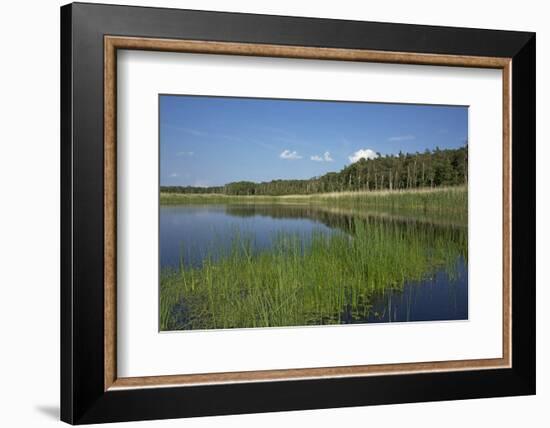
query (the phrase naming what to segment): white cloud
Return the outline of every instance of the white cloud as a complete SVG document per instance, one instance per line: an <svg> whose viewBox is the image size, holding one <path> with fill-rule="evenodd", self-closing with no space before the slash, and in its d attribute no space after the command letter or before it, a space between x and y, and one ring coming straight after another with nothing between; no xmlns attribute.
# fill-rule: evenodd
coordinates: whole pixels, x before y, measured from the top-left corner
<svg viewBox="0 0 550 428"><path fill-rule="evenodd" d="M208 138L215 138L224 139L232 141L243 141L242 137L226 134L218 134L202 130L184 127L175 126L168 124L163 124L163 126L172 129L191 135L195 137Z"/></svg>
<svg viewBox="0 0 550 428"><path fill-rule="evenodd" d="M183 131L190 134L194 136L203 137L209 135L205 132L200 130L186 128L182 128Z"/></svg>
<svg viewBox="0 0 550 428"><path fill-rule="evenodd" d="M208 134L206 132L196 129L189 128L171 125L169 124L163 124L163 126L172 129L186 133L192 135L196 137L206 137Z"/></svg>
<svg viewBox="0 0 550 428"><path fill-rule="evenodd" d="M193 184L194 187L209 187L210 184L208 180L197 179Z"/></svg>
<svg viewBox="0 0 550 428"><path fill-rule="evenodd" d="M322 155L324 156L314 155L309 158L313 161L322 162L331 162L335 160L331 157L331 156L329 151L327 151Z"/></svg>
<svg viewBox="0 0 550 428"><path fill-rule="evenodd" d="M194 152L192 151L182 151L175 154L178 156L193 156L194 154Z"/></svg>
<svg viewBox="0 0 550 428"><path fill-rule="evenodd" d="M354 163L358 161L362 158L367 159L373 159L378 157L377 153L374 151L370 149L360 149L348 157L350 162Z"/></svg>
<svg viewBox="0 0 550 428"><path fill-rule="evenodd" d="M285 150L278 156L283 159L292 160L301 159L302 157L296 151Z"/></svg>
<svg viewBox="0 0 550 428"><path fill-rule="evenodd" d="M169 175L171 176L169 177L174 178L179 177L179 174L177 173L173 173Z"/></svg>
<svg viewBox="0 0 550 428"><path fill-rule="evenodd" d="M393 142L407 141L414 140L416 137L414 135L410 135L411 134L407 135L395 136L388 138L388 141Z"/></svg>

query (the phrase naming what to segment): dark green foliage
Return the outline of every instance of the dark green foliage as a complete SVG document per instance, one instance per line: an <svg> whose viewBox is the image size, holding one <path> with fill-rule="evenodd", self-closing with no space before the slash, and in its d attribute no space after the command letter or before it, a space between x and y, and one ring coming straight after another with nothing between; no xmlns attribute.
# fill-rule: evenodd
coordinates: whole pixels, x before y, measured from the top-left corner
<svg viewBox="0 0 550 428"><path fill-rule="evenodd" d="M362 159L346 167L339 172L331 172L319 177L315 177L305 180L275 180L268 182L257 183L245 181L229 183L223 186L209 187L174 186L161 188L162 193L175 193L196 194L213 193L229 195L293 195L362 190L381 190L385 189L394 190L403 189L430 188L466 184L468 179L468 145L462 148L441 150L437 148L432 151L427 150L423 153L404 154L380 156L374 159Z"/></svg>

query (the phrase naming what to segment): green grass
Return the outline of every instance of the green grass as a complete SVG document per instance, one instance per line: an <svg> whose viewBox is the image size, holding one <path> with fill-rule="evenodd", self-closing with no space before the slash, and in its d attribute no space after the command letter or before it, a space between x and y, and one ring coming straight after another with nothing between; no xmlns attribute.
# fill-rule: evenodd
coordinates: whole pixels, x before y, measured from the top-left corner
<svg viewBox="0 0 550 428"><path fill-rule="evenodd" d="M325 209L336 209L349 210L362 213L379 214L384 216L408 218L425 222L467 225L467 205L468 195L466 186L428 188L416 190L339 192L304 195L262 196L237 196L218 194L193 194L161 193L160 200L161 205L178 204L294 204L319 206Z"/></svg>
<svg viewBox="0 0 550 428"><path fill-rule="evenodd" d="M235 233L232 249L222 256L208 256L200 267L187 266L184 259L178 269L162 269L160 284L160 318L161 330L236 328L337 324L341 322L342 313L351 309L353 316L360 319L367 316L374 296L390 289L401 289L407 281L422 280L434 274L436 270L443 268L453 274L459 255L467 259L467 230L462 227L440 227L412 222L354 220L352 234L342 232L329 235L315 233L307 245L298 234L280 233L271 249L253 253L251 238ZM444 192L437 196L442 204L449 204L449 199L455 201L457 196ZM393 195L380 195L377 203L392 203ZM424 204L421 199L408 201L407 204Z"/></svg>

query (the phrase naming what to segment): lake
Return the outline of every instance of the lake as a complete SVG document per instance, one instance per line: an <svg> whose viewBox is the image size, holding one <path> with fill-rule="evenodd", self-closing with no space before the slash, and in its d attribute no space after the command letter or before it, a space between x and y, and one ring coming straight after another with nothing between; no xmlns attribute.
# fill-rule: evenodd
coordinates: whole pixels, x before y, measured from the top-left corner
<svg viewBox="0 0 550 428"><path fill-rule="evenodd" d="M250 204L160 205L160 238L161 302L170 300L164 315L166 319L165 329L184 329L270 326L451 320L468 319L467 228L460 225L436 224L414 220L391 213L344 210L335 206L280 204ZM181 277L176 277L178 269L185 273L186 291L176 290L175 283L181 284ZM280 272L278 264L295 272ZM247 298L256 309L245 307ZM284 290L288 282L296 283ZM354 273L354 265L361 274ZM289 253L295 260L289 262Z"/></svg>
<svg viewBox="0 0 550 428"><path fill-rule="evenodd" d="M266 250L272 246L274 240L281 231L300 235L304 243L308 241L314 231L330 234L335 230L319 221L306 215L304 209L294 206L268 205L264 206L244 205L181 205L179 206L161 206L160 215L160 261L161 267L171 266L176 268L180 263L193 266L200 266L208 254L217 259L231 249L233 236L238 233L242 236L250 239L254 251Z"/></svg>

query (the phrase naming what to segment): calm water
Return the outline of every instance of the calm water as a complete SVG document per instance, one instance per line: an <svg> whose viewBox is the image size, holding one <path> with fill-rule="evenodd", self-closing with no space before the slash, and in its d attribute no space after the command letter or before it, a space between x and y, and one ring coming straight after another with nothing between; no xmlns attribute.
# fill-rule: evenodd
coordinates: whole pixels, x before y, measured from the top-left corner
<svg viewBox="0 0 550 428"><path fill-rule="evenodd" d="M389 291L376 297L368 317L356 319L348 313L341 318L347 323L370 322L395 322L418 321L449 320L463 320L468 319L468 281L467 266L461 257L457 262L457 269L454 273L457 277L451 279L445 270L439 270L430 278L420 282L407 282L402 291Z"/></svg>
<svg viewBox="0 0 550 428"><path fill-rule="evenodd" d="M321 219L308 218L308 210L301 207L292 206L214 205L179 205L175 206L160 206L160 267L177 267L182 263L187 266L200 266L207 255L212 255L214 260L230 250L234 234L238 233L250 239L253 247L257 251L269 249L273 244L278 234L282 231L299 234L306 244L314 231L330 234L336 230L322 223Z"/></svg>
<svg viewBox="0 0 550 428"><path fill-rule="evenodd" d="M160 207L160 268L177 268L180 264L199 268L207 256L215 260L230 250L232 246L232 238L236 233L249 238L253 251L268 251L281 232L298 234L305 247L313 233L333 234L338 233L352 234L353 216L325 209L300 205L263 205L169 205ZM402 290L389 290L374 297L367 310L361 313L346 311L340 315L341 323L422 321L439 320L462 320L468 318L468 283L467 264L462 257L457 255L455 267L451 273L441 269L421 281L407 281ZM402 219L398 221L374 217L374 221L390 221L407 233L408 223ZM431 232L450 227L427 224L421 227L431 228ZM414 226L417 232L419 226L416 222Z"/></svg>

